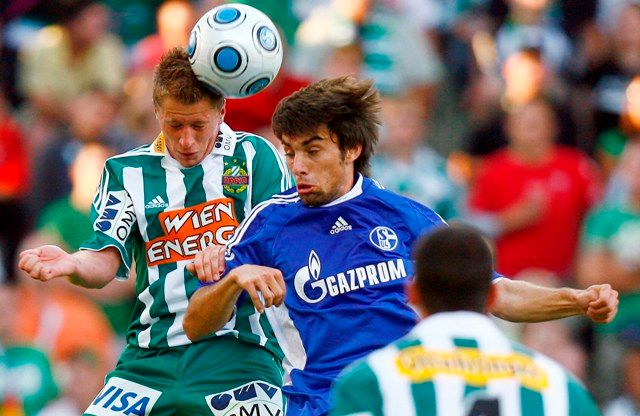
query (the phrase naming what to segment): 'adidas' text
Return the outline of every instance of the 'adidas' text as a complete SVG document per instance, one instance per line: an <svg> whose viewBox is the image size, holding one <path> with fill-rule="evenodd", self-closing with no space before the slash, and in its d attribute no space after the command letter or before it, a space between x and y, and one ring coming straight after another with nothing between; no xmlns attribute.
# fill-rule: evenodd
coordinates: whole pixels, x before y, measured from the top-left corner
<svg viewBox="0 0 640 416"><path fill-rule="evenodd" d="M330 234L336 234L340 232L348 230L352 230L352 226L349 224L340 216L336 221L332 227L330 231Z"/></svg>
<svg viewBox="0 0 640 416"><path fill-rule="evenodd" d="M168 203L165 202L161 196L157 196L154 198L145 205L146 210L147 209L156 208L164 208L168 207Z"/></svg>

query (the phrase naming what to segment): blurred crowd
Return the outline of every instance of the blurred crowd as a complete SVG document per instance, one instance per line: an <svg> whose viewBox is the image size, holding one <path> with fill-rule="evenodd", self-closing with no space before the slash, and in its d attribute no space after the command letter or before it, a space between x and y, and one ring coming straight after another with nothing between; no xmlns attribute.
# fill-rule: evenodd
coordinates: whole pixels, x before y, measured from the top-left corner
<svg viewBox="0 0 640 416"><path fill-rule="evenodd" d="M640 0L243 0L267 13L281 29L287 44L283 68L270 88L246 100L228 100L226 121L233 129L255 132L273 140L269 119L278 101L313 80L347 74L373 79L383 96L381 139L372 167L372 176L386 187L425 203L448 221L473 223L495 242L496 269L507 276L552 286L609 283L621 293L619 316L609 325L594 325L580 319L521 325L502 323L512 337L560 361L588 386L607 416L640 415ZM101 388L103 378L121 351L135 295L134 279L113 282L98 292L59 282L42 285L16 270L16 255L22 249L53 243L73 251L92 233L89 210L105 159L154 140L159 130L151 98L151 72L163 53L173 46L187 44L190 29L199 16L223 0L7 0L0 5L0 415L78 415Z"/></svg>

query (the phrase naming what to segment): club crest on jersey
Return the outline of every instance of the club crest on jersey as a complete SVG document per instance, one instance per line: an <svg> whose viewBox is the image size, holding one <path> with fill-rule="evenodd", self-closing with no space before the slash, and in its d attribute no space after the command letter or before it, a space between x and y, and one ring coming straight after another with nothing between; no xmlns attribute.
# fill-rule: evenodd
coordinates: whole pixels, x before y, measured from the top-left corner
<svg viewBox="0 0 640 416"><path fill-rule="evenodd" d="M261 381L255 381L225 392L209 395L205 397L206 402L214 416L283 416L283 403L282 392L280 388L274 385Z"/></svg>
<svg viewBox="0 0 640 416"><path fill-rule="evenodd" d="M384 226L378 226L372 230L369 236L371 243L382 250L386 251L390 251L394 250L397 246L398 242L398 238L395 232L391 228Z"/></svg>
<svg viewBox="0 0 640 416"><path fill-rule="evenodd" d="M222 178L222 184L225 191L231 194L238 194L244 192L247 188L249 184L249 177L246 169L246 162L243 161L242 163L238 165L238 160L234 159L233 162L233 166L228 167L230 162L224 162L225 168Z"/></svg>
<svg viewBox="0 0 640 416"><path fill-rule="evenodd" d="M294 278L294 287L298 296L304 301L311 304L317 303L328 296L333 297L368 287L375 286L406 277L407 273L403 259L398 258L358 267L323 278L321 276L321 260L313 249L309 255L307 266L299 269Z"/></svg>
<svg viewBox="0 0 640 416"><path fill-rule="evenodd" d="M131 381L116 377L112 377L92 402L85 412L86 413L98 416L124 416L128 415L145 416L149 415L153 407L162 393L159 391Z"/></svg>
<svg viewBox="0 0 640 416"><path fill-rule="evenodd" d="M147 264L151 266L191 259L200 251L212 244L226 245L238 224L235 214L234 201L229 198L221 198L183 209L160 212L158 218L163 231L163 235L146 243Z"/></svg>

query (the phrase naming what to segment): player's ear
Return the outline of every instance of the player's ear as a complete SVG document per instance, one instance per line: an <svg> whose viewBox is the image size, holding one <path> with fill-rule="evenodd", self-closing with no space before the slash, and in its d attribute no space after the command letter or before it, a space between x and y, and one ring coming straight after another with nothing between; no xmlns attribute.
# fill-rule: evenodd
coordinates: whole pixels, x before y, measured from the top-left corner
<svg viewBox="0 0 640 416"><path fill-rule="evenodd" d="M355 162L355 160L357 160L360 155L362 151L362 146L360 145L356 145L355 147L351 148L345 150L345 157L346 161L351 162Z"/></svg>
<svg viewBox="0 0 640 416"><path fill-rule="evenodd" d="M224 121L224 117L226 113L226 99L223 99L222 105L220 109L220 120L219 124L220 124Z"/></svg>

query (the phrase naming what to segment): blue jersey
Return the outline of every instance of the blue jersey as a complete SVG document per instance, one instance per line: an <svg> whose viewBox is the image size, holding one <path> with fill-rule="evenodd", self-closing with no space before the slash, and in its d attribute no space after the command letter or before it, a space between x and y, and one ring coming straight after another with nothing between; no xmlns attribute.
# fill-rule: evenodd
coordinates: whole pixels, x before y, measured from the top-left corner
<svg viewBox="0 0 640 416"><path fill-rule="evenodd" d="M383 189L370 179L360 176L352 190L341 198L323 206L304 206L293 189L257 206L241 225L230 243L227 258L227 270L246 264L258 264L282 270L287 289L284 305L278 308L269 308L266 313L279 343L286 355L285 368L290 377L284 389L289 399L289 415L322 415L329 411L329 393L332 382L342 369L355 360L407 334L417 322L417 315L408 305L404 287L407 277L412 275L411 249L416 239L426 231L446 223L432 210L412 200Z"/></svg>

